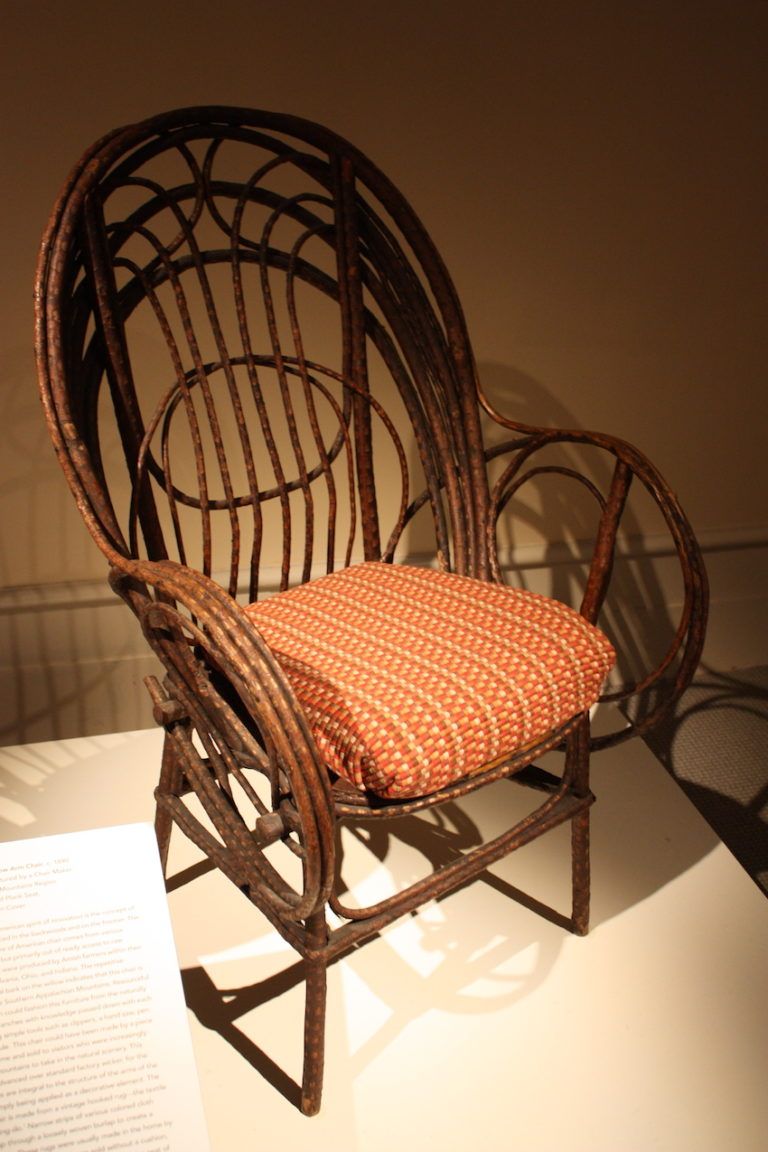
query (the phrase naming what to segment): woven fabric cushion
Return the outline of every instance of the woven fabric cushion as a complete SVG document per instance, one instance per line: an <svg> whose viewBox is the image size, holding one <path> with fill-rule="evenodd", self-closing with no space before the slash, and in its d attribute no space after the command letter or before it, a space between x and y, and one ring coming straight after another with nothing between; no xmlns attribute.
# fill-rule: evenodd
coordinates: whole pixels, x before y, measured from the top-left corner
<svg viewBox="0 0 768 1152"><path fill-rule="evenodd" d="M305 710L318 745L330 768L361 789L392 799L426 795L542 739L573 716L592 706L616 657L605 636L566 605L539 595L434 570L372 562L342 570L248 607L247 611L282 667Z"/></svg>

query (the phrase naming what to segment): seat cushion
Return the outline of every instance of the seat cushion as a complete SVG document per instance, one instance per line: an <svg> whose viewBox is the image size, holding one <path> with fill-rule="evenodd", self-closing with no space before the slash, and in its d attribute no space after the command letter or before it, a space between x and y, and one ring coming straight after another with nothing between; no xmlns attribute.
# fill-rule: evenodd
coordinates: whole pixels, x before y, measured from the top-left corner
<svg viewBox="0 0 768 1152"><path fill-rule="evenodd" d="M426 795L542 739L566 721L593 706L616 656L606 636L565 605L537 594L425 568L370 562L347 568L248 607L246 611L278 660L303 706L318 745L330 768L359 788L393 800Z"/></svg>

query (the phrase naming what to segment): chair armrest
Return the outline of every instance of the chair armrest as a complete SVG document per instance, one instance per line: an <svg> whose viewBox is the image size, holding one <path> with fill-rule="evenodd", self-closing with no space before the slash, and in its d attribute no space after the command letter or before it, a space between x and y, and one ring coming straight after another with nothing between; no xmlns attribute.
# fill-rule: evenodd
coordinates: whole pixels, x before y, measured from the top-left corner
<svg viewBox="0 0 768 1152"><path fill-rule="evenodd" d="M661 514L670 543L670 552L676 556L682 581L682 602L676 626L672 624L670 641L662 655L653 657L638 675L603 695L602 703L621 704L622 728L593 737L593 748L607 747L635 735L645 734L661 720L690 683L702 653L708 606L708 585L701 550L678 500L654 465L634 446L613 436L588 431L531 427L508 420L482 398L483 407L496 424L516 434L511 438L486 450L486 463L509 458L500 475L491 478L488 529L489 566L494 580L503 579L496 533L504 510L526 482L544 474L557 474L584 487L598 503L599 518L586 561L587 575L579 611L591 622L603 625L601 617L612 594L616 595L613 562L622 556L620 541L627 517L628 500L633 483L646 491ZM554 445L572 445L597 453L604 463L586 472L568 462L540 463L540 454ZM611 465L609 478L597 479L607 457ZM615 643L620 667L622 662L621 645Z"/></svg>
<svg viewBox="0 0 768 1152"><path fill-rule="evenodd" d="M110 572L110 583L136 614L149 643L166 670L162 688L154 677L147 678L156 721L166 729L167 739L190 789L197 795L224 846L223 850L182 808L178 796L169 794L162 799L188 834L226 870L251 889L255 899L283 920L302 921L326 903L333 877L334 848L330 781L301 707L285 675L251 621L236 601L206 575L172 561L125 560ZM265 858L262 850L281 837L300 845L303 877L298 891ZM238 800L232 790L233 779L248 791L247 770L252 768L268 785L266 798Z"/></svg>

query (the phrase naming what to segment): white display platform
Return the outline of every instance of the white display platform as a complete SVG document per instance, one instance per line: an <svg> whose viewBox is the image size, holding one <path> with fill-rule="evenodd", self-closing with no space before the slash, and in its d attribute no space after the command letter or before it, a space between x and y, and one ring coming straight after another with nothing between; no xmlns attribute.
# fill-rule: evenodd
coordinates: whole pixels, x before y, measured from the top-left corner
<svg viewBox="0 0 768 1152"><path fill-rule="evenodd" d="M189 1004L191 1029L213 1151L377 1152L423 1147L448 1152L470 1152L488 1145L506 1152L764 1152L768 1130L768 902L646 748L638 742L596 757L593 832L593 928L580 940L509 899L505 885L516 885L543 899L566 897L568 833L563 829L494 867L493 883L478 882L402 922L330 969L325 1099L319 1117L305 1119L288 1100L300 1071L303 994L293 956L233 885L209 871L171 890L171 915ZM150 819L162 734L141 732L0 749L0 838L7 840ZM445 833L469 842L478 826L498 822L519 791L505 782L454 809ZM417 856L389 840L379 846L384 861L374 867L353 852L360 879L374 886L387 874L406 878ZM178 838L171 856L171 874L198 858ZM262 1004L252 986L262 979L276 996Z"/></svg>

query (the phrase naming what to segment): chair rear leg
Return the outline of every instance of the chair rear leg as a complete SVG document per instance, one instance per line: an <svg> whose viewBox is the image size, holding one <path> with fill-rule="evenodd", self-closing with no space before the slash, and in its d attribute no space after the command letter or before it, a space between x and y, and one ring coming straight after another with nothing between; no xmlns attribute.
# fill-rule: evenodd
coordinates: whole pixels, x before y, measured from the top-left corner
<svg viewBox="0 0 768 1152"><path fill-rule="evenodd" d="M589 842L590 820L590 808L584 808L571 821L572 868L572 914L571 921L572 931L578 935L586 935L589 927L590 903L590 846Z"/></svg>
<svg viewBox="0 0 768 1152"><path fill-rule="evenodd" d="M571 820L572 882L572 905L571 928L576 935L586 935L589 927L590 901L590 808L591 798L589 786L590 758L590 716L586 712L567 739L566 758L566 772L569 777L574 795L586 803Z"/></svg>

